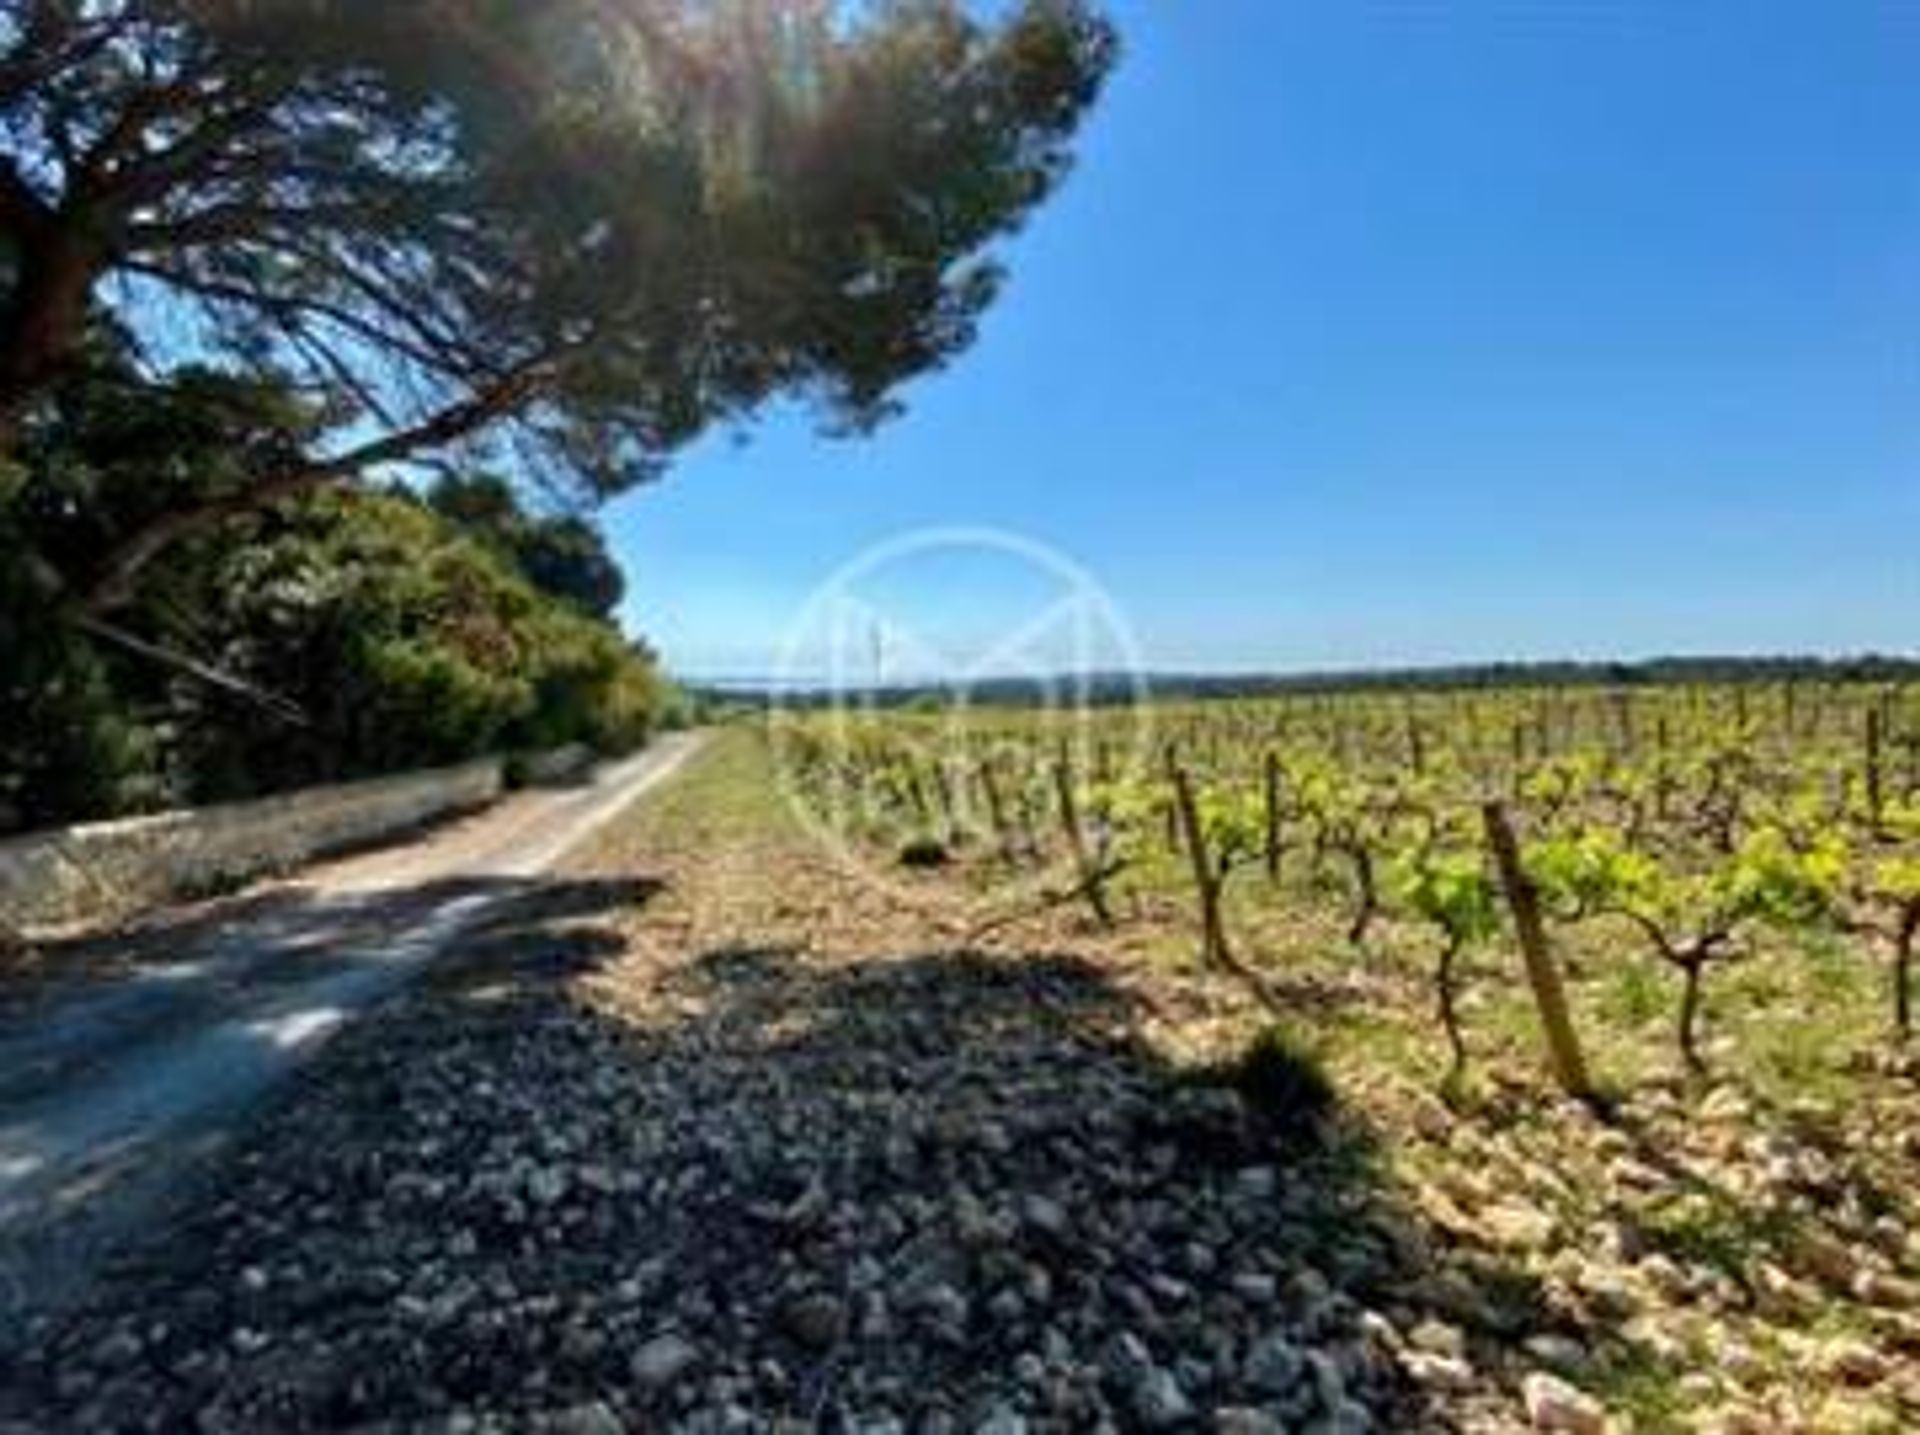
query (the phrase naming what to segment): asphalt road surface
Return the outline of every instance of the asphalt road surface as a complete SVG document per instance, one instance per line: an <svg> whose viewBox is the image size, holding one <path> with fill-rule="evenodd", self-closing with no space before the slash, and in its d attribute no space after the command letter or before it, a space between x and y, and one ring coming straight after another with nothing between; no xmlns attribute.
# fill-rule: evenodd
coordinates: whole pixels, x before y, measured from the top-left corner
<svg viewBox="0 0 1920 1435"><path fill-rule="evenodd" d="M0 1340L76 1297L117 1239L194 1190L214 1156L267 1092L345 1024L400 988L461 933L532 890L558 858L675 770L701 743L699 734L674 734L577 786L521 792L488 810L410 841L308 869L295 878L198 912L171 915L120 941L89 944L82 961L0 996Z"/></svg>

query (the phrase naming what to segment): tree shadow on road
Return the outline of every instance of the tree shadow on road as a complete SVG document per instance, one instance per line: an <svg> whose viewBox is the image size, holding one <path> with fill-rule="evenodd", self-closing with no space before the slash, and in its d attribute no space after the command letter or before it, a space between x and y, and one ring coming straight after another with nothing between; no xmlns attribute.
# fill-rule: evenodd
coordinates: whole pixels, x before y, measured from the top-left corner
<svg viewBox="0 0 1920 1435"><path fill-rule="evenodd" d="M143 1231L169 1210L187 1207L225 1175L225 1154L255 1103L290 1073L299 1081L302 1053L361 1008L392 996L448 936L432 923L461 923L454 938L465 964L511 968L545 979L585 971L620 951L620 937L592 920L636 908L661 890L658 882L632 878L433 881L345 904L289 893L197 932L175 923L170 950L145 952L119 981L66 978L33 993L15 992L0 1019L0 1361L33 1338L26 1312L56 1312L129 1231Z"/></svg>
<svg viewBox="0 0 1920 1435"><path fill-rule="evenodd" d="M204 965L217 978L284 959L321 956L372 946L429 918L452 903L488 903L490 927L549 923L639 905L659 888L640 878L456 877L341 893L295 884L275 886L238 897L158 913L121 929L42 939L35 943L32 961L9 968L0 998L0 1023L70 996L86 985L156 979L178 984Z"/></svg>

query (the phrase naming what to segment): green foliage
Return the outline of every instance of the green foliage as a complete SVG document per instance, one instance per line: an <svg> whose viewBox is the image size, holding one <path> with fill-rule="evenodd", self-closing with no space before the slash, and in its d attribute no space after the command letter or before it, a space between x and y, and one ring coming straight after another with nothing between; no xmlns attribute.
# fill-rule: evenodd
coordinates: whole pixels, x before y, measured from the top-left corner
<svg viewBox="0 0 1920 1435"><path fill-rule="evenodd" d="M1762 827L1744 837L1733 859L1710 878L1715 899L1732 920L1758 920L1782 927L1810 926L1828 915L1839 903L1848 869L1848 854L1838 834L1824 833L1807 845L1796 845L1780 828Z"/></svg>
<svg viewBox="0 0 1920 1435"><path fill-rule="evenodd" d="M1396 900L1408 910L1436 926L1462 947L1486 942L1499 932L1501 924L1500 894L1483 855L1476 851L1414 851L1398 856L1390 870L1389 889Z"/></svg>
<svg viewBox="0 0 1920 1435"><path fill-rule="evenodd" d="M644 741L652 723L660 687L650 665L611 629L537 593L506 561L408 500L343 492L299 501L260 519L249 542L223 554L205 573L196 607L220 635L215 657L221 668L300 707L311 726L293 735L271 717L204 691L187 695L198 711L187 727L196 749L190 766L215 790L246 790L297 763L305 779L331 778L459 759L502 747L544 748L582 741L606 751L624 751Z"/></svg>
<svg viewBox="0 0 1920 1435"><path fill-rule="evenodd" d="M1630 850L1616 833L1595 828L1553 836L1529 844L1524 855L1527 871L1548 903L1567 915L1583 915L1599 911L1648 891L1658 878L1656 865L1644 854Z"/></svg>
<svg viewBox="0 0 1920 1435"><path fill-rule="evenodd" d="M1264 807L1260 794L1252 789L1214 786L1198 792L1195 799L1200 825L1208 850L1217 864L1224 868L1249 857L1259 849L1264 839Z"/></svg>
<svg viewBox="0 0 1920 1435"><path fill-rule="evenodd" d="M1740 924L1754 920L1788 927L1818 920L1838 902L1848 866L1844 845L1831 833L1798 845L1780 828L1768 826L1747 832L1733 853L1703 866L1679 870L1627 845L1617 834L1596 828L1546 839L1528 847L1528 869L1549 902L1567 913L1621 912L1661 929L1729 932Z"/></svg>
<svg viewBox="0 0 1920 1435"><path fill-rule="evenodd" d="M249 380L290 379L321 395L329 444L251 457L250 489L321 467L342 478L484 433L514 453L516 474L597 497L646 479L709 425L740 422L782 394L815 407L832 431L862 432L894 412L903 383L961 354L1001 285L992 243L1018 227L1068 170L1071 139L1115 57L1112 28L1077 0L1025 0L988 21L959 0L791 5L760 0L322 5L264 0L245 5L40 5L0 31L0 71L31 80L0 85L0 252L36 261L0 265L0 448L82 346L89 303L112 304L154 361L192 351Z"/></svg>
<svg viewBox="0 0 1920 1435"><path fill-rule="evenodd" d="M109 662L75 631L46 621L45 595L31 581L29 570L17 560L0 560L0 686L0 828L54 824L77 814L110 817L139 804L143 777L151 773L155 734L116 700ZM0 509L0 551L17 555L2 513Z"/></svg>
<svg viewBox="0 0 1920 1435"><path fill-rule="evenodd" d="M1165 782L1153 782L1143 776L1135 774L1091 782L1088 787L1087 804L1089 811L1102 815L1115 831L1129 834L1142 829L1158 817L1167 801Z"/></svg>
<svg viewBox="0 0 1920 1435"><path fill-rule="evenodd" d="M530 635L534 698L532 711L510 735L518 745L541 749L581 741L606 754L621 754L642 746L656 729L668 723L669 692L649 657L626 642L608 625L583 619L572 611L549 607L536 611Z"/></svg>
<svg viewBox="0 0 1920 1435"><path fill-rule="evenodd" d="M1920 902L1920 855L1905 854L1881 858L1871 863L1867 883L1869 893L1882 899L1898 903Z"/></svg>
<svg viewBox="0 0 1920 1435"><path fill-rule="evenodd" d="M317 413L279 383L250 381L192 366L162 381L143 377L125 335L100 322L91 336L86 361L67 372L19 435L15 463L27 479L15 486L6 512L23 559L36 565L47 602L89 588L101 577L105 557L170 513L229 502L249 489L258 470L297 452L316 432Z"/></svg>
<svg viewBox="0 0 1920 1435"><path fill-rule="evenodd" d="M1593 790L1602 774L1597 754L1581 753L1548 760L1524 776L1520 784L1520 794L1529 805L1554 813Z"/></svg>
<svg viewBox="0 0 1920 1435"><path fill-rule="evenodd" d="M438 479L425 495L429 508L511 564L533 587L596 618L609 619L624 593L624 580L597 527L578 515L533 515L522 508L509 482L495 474L464 475L448 474Z"/></svg>
<svg viewBox="0 0 1920 1435"><path fill-rule="evenodd" d="M110 332L102 334L99 361L63 388L26 434L22 461L42 477L0 505L0 652L0 824L42 825L464 759L497 748L583 742L610 753L643 743L669 697L649 655L577 605L537 589L503 546L470 536L409 496L342 489L292 498L168 554L118 626L131 639L175 656L165 664L62 613L63 571L84 580L90 561L159 512L225 497L246 485L245 450L297 442L302 410L282 392L213 374L190 373L157 388L130 382ZM519 514L504 486L498 520L512 532L538 532L543 521Z"/></svg>

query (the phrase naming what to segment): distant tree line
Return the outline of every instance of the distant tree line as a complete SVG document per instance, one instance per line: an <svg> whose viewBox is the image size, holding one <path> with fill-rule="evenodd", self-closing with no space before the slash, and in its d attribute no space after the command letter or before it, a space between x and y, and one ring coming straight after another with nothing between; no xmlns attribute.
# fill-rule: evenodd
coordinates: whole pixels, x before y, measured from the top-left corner
<svg viewBox="0 0 1920 1435"><path fill-rule="evenodd" d="M1632 661L1591 661L1569 660L1517 661L1268 675L1155 675L1148 680L1156 696L1255 696L1292 692L1455 690L1525 687L1616 687L1709 684L1772 683L1793 680L1834 683L1907 681L1920 676L1920 660L1875 654L1842 657L1796 656L1671 656Z"/></svg>
<svg viewBox="0 0 1920 1435"><path fill-rule="evenodd" d="M959 685L924 683L832 689L789 683L757 685L744 680L713 688L692 687L695 697L734 706L777 704L802 708L849 702L881 708L927 707L961 699L975 705L1038 706L1081 698L1098 705L1126 703L1145 697L1162 700L1250 698L1294 694L1444 691L1509 688L1673 686L1801 681L1816 683L1892 683L1920 681L1920 659L1871 653L1854 656L1699 656L1663 657L1629 662L1552 660L1262 674L1109 673L1032 678L995 678Z"/></svg>

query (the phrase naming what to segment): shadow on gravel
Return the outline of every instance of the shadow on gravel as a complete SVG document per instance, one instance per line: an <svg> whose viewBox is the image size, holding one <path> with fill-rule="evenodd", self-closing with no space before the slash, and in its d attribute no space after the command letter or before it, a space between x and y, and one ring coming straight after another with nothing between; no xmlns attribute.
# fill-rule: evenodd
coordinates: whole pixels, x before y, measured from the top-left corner
<svg viewBox="0 0 1920 1435"><path fill-rule="evenodd" d="M442 990L469 993L496 983L532 984L584 974L617 958L625 948L625 938L615 929L585 922L636 910L662 891L664 884L648 878L589 878L565 880L545 879L521 883L482 920L465 932L453 957L435 968L428 981Z"/></svg>
<svg viewBox="0 0 1920 1435"><path fill-rule="evenodd" d="M641 881L534 891L469 936L432 982L340 1037L239 1151L217 1195L138 1245L87 1305L0 1375L0 1414L78 1429L292 1430L493 1416L510 1428L592 1431L822 1430L1060 1429L1212 1429L1219 1409L1262 1410L1281 1429L1423 1428L1427 1419L1390 1348L1423 1316L1538 1320L1538 1293L1507 1271L1436 1273L1432 1235L1383 1183L1364 1132L1336 1109L1306 1138L1292 1113L1261 1110L1231 1087L1169 1064L1143 1037L1144 1011L1093 964L1069 955L929 952L838 964L780 947L727 947L663 973L615 964L624 942L600 918L657 890ZM591 1006L574 979L590 971L617 985L630 1021Z"/></svg>

